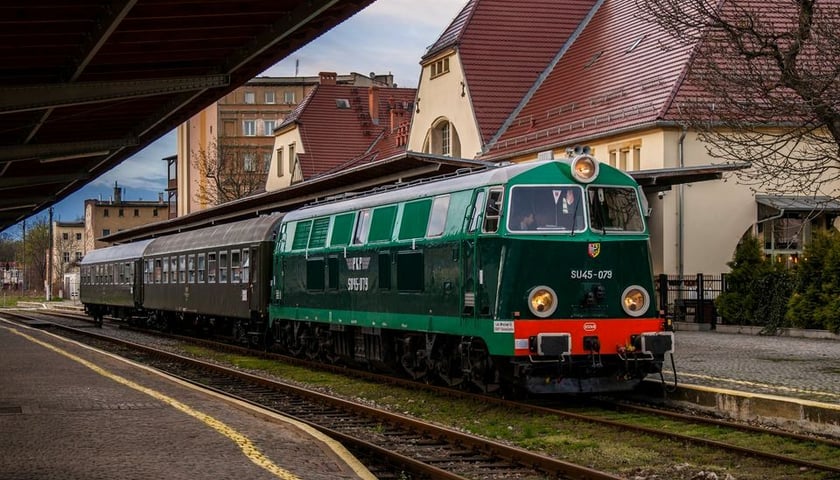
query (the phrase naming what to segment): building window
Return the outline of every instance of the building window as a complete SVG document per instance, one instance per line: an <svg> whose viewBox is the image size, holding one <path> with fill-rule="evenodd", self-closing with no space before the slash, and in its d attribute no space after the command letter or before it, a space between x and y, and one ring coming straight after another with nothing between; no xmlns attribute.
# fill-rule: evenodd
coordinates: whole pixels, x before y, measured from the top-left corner
<svg viewBox="0 0 840 480"><path fill-rule="evenodd" d="M254 120L245 120L243 123L243 136L256 136L256 126Z"/></svg>
<svg viewBox="0 0 840 480"><path fill-rule="evenodd" d="M293 91L285 91L284 94L284 103L287 104L294 104L295 102L295 92Z"/></svg>
<svg viewBox="0 0 840 480"><path fill-rule="evenodd" d="M295 144L289 144L288 147L288 156L289 168L288 170L291 176L292 174L293 176L295 157Z"/></svg>
<svg viewBox="0 0 840 480"><path fill-rule="evenodd" d="M268 173L269 171L271 159L271 153L269 152L264 152L263 155L262 173Z"/></svg>
<svg viewBox="0 0 840 480"><path fill-rule="evenodd" d="M283 177L284 173L284 168L283 147L276 149L277 161L276 167L277 169L277 177Z"/></svg>
<svg viewBox="0 0 840 480"><path fill-rule="evenodd" d="M124 209L120 208L119 210L118 208L118 216L120 217L124 217Z"/></svg>
<svg viewBox="0 0 840 480"><path fill-rule="evenodd" d="M65 232L63 233L62 234L62 239L65 240L69 240L69 233Z"/></svg>
<svg viewBox="0 0 840 480"><path fill-rule="evenodd" d="M102 232L102 236L105 236L110 235L110 229L103 229Z"/></svg>
<svg viewBox="0 0 840 480"><path fill-rule="evenodd" d="M133 215L135 216L133 217L139 217L140 213L139 214L139 209L134 209Z"/></svg>
<svg viewBox="0 0 840 480"><path fill-rule="evenodd" d="M108 209L104 209L103 212L103 217L109 217L109 211Z"/></svg>
<svg viewBox="0 0 840 480"><path fill-rule="evenodd" d="M631 141L614 144L608 146L609 158L610 165L625 171L636 171L641 169L641 140L637 139Z"/></svg>
<svg viewBox="0 0 840 480"><path fill-rule="evenodd" d="M63 263L69 263L70 261L70 252L63 252Z"/></svg>
<svg viewBox="0 0 840 480"><path fill-rule="evenodd" d="M253 92L245 92L244 96L244 100L246 104L255 104L255 93Z"/></svg>
<svg viewBox="0 0 840 480"><path fill-rule="evenodd" d="M156 217L158 216L158 210L156 207L153 211L153 216Z"/></svg>
<svg viewBox="0 0 840 480"><path fill-rule="evenodd" d="M275 120L266 120L265 119L264 124L263 132L265 136L272 136L275 128L276 123Z"/></svg>
<svg viewBox="0 0 840 480"><path fill-rule="evenodd" d="M83 256L82 252L75 252L75 259L78 263L79 262L82 260Z"/></svg>
<svg viewBox="0 0 840 480"><path fill-rule="evenodd" d="M456 157L461 157L459 136L456 127L445 119L439 119L432 127L429 131L423 147L423 152Z"/></svg>
<svg viewBox="0 0 840 480"><path fill-rule="evenodd" d="M77 241L81 241L82 239L82 235L81 233L77 233L76 232L75 237Z"/></svg>
<svg viewBox="0 0 840 480"><path fill-rule="evenodd" d="M266 104L275 104L275 92L273 91L266 91L264 95L264 99Z"/></svg>
<svg viewBox="0 0 840 480"><path fill-rule="evenodd" d="M255 159L255 155L252 153L243 153L243 170L246 172L252 172L256 171Z"/></svg>
<svg viewBox="0 0 840 480"><path fill-rule="evenodd" d="M449 72L449 57L444 58L434 62L430 65L431 73L431 78L435 78L439 76L443 75Z"/></svg>

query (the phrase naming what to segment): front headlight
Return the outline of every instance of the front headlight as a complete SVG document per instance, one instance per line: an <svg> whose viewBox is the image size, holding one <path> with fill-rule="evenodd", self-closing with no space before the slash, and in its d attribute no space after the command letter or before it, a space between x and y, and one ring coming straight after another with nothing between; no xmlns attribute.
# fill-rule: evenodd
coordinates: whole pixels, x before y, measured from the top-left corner
<svg viewBox="0 0 840 480"><path fill-rule="evenodd" d="M599 165L596 159L590 155L584 154L573 159L571 165L572 176L578 181L584 183L589 183L596 179L599 171Z"/></svg>
<svg viewBox="0 0 840 480"><path fill-rule="evenodd" d="M650 305L650 297L647 291L643 288L636 285L626 288L622 295L622 306L625 312L629 315L635 317L643 315L648 309Z"/></svg>
<svg viewBox="0 0 840 480"><path fill-rule="evenodd" d="M557 296L554 290L546 286L538 286L531 290L528 297L528 305L531 312L536 316L541 318L545 318L553 314L557 306Z"/></svg>

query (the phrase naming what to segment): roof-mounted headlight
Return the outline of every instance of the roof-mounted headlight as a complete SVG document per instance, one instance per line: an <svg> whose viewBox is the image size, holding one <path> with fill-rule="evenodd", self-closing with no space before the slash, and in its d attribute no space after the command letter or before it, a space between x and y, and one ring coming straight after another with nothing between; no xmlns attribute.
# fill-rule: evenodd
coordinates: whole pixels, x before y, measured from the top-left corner
<svg viewBox="0 0 840 480"><path fill-rule="evenodd" d="M587 154L583 154L576 157L572 160L571 167L572 174L575 179L576 180L583 183L589 183L596 179L599 171L599 162L592 156Z"/></svg>

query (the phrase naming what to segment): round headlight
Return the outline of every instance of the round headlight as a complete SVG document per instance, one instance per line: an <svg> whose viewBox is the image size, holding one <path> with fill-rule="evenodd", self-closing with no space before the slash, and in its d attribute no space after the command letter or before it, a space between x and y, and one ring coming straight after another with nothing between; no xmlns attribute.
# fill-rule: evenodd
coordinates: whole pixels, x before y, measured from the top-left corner
<svg viewBox="0 0 840 480"><path fill-rule="evenodd" d="M650 305L650 297L647 291L643 288L639 286L634 285L626 288L622 295L622 306L625 312L629 315L635 317L643 315L648 309Z"/></svg>
<svg viewBox="0 0 840 480"><path fill-rule="evenodd" d="M554 290L546 286L538 286L531 290L528 297L528 305L531 312L537 317L544 318L553 314L557 306L557 296Z"/></svg>
<svg viewBox="0 0 840 480"><path fill-rule="evenodd" d="M572 174L575 179L580 182L587 183L592 182L597 177L599 169L599 165L596 159L590 155L584 154L572 159L571 168Z"/></svg>

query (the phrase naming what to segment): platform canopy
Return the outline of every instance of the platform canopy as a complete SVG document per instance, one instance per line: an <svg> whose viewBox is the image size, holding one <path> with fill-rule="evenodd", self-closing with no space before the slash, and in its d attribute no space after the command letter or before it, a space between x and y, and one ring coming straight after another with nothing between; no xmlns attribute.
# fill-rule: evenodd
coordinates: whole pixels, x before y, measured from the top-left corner
<svg viewBox="0 0 840 480"><path fill-rule="evenodd" d="M0 3L0 199L0 231L54 204L107 171L223 96L370 4L374 0L119 0L11 0Z"/></svg>

